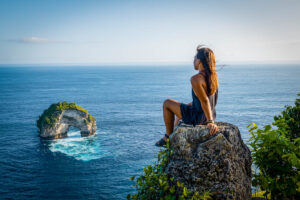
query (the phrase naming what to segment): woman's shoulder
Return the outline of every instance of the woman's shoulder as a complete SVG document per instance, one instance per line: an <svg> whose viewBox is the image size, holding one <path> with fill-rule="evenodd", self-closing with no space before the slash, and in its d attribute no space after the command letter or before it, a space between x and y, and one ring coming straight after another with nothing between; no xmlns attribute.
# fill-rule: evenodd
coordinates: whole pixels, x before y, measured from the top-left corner
<svg viewBox="0 0 300 200"><path fill-rule="evenodd" d="M191 77L191 83L193 90L199 90L197 91L202 90L199 88L203 88L206 93L207 93L207 89L204 75L200 73L196 74Z"/></svg>
<svg viewBox="0 0 300 200"><path fill-rule="evenodd" d="M205 82L205 79L204 74L200 73L193 75L190 79L191 83L200 83Z"/></svg>

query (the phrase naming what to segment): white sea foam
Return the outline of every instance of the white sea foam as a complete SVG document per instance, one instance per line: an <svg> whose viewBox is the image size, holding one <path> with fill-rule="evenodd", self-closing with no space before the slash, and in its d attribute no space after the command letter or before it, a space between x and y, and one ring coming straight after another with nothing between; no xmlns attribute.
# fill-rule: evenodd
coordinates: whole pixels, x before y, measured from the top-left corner
<svg viewBox="0 0 300 200"><path fill-rule="evenodd" d="M95 159L99 159L110 155L110 152L105 149L101 144L99 140L97 140L97 135L86 137L81 137L80 135L80 131L71 131L69 132L68 133L68 137L51 141L49 148L51 152L59 152L71 157L75 158L76 160L87 161L93 160Z"/></svg>

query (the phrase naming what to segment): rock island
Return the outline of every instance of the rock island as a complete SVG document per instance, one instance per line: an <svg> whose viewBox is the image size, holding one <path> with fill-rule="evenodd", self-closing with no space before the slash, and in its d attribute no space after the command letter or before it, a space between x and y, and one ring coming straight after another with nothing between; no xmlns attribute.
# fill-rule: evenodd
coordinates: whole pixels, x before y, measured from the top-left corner
<svg viewBox="0 0 300 200"><path fill-rule="evenodd" d="M58 102L58 103L50 105L48 109L44 110L43 114L39 118L37 121L37 125L40 137L47 139L56 139L60 138L67 137L67 133L70 126L75 127L79 129L82 137L93 135L96 131L97 127L96 124L96 120L93 116L89 114L87 110L79 106L74 103L62 102Z"/></svg>

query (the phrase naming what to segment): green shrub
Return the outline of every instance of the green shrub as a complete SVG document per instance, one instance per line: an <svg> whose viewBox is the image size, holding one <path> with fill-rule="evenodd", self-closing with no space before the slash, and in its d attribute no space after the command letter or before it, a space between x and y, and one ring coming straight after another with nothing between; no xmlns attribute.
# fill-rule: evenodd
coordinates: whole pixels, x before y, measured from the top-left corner
<svg viewBox="0 0 300 200"><path fill-rule="evenodd" d="M138 193L132 195L128 194L127 199L138 200L158 200L162 199L169 200L183 200L187 199L194 200L205 200L210 199L210 192L203 192L201 195L197 192L194 193L182 185L184 183L176 182L173 177L169 177L164 171L169 161L169 158L172 153L168 140L165 150L161 150L157 155L158 161L153 165L149 165L144 168L144 174L136 178L136 182L135 186ZM135 180L135 177L131 177L130 180Z"/></svg>
<svg viewBox="0 0 300 200"><path fill-rule="evenodd" d="M89 122L96 120L95 119L92 115L88 114L88 118Z"/></svg>
<svg viewBox="0 0 300 200"><path fill-rule="evenodd" d="M251 194L253 195L250 197L255 198L256 197L257 198L261 198L266 199L268 199L266 200L271 199L270 194L266 195L265 192L266 191L261 191L257 192Z"/></svg>
<svg viewBox="0 0 300 200"><path fill-rule="evenodd" d="M249 140L249 144L252 148L251 150L254 163L259 169L258 173L254 174L252 184L259 187L261 190L265 191L265 197L269 194L271 195L271 199L300 199L300 99L296 99L295 106L285 106L285 110L281 112L281 115L275 116L272 124L274 127L270 125L266 125L263 129L259 129L256 124L253 123L248 125L249 131L251 136ZM298 96L300 96L299 92Z"/></svg>

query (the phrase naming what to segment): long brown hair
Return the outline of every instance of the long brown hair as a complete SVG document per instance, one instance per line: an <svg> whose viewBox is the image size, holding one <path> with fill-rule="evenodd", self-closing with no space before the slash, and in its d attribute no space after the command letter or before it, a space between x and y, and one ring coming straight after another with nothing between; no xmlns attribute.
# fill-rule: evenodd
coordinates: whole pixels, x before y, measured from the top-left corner
<svg viewBox="0 0 300 200"><path fill-rule="evenodd" d="M215 57L213 51L210 49L205 47L199 46L197 48L197 54L196 56L198 60L199 58L205 70L205 80L207 88L207 92L208 96L209 96L215 93L218 88L218 80L217 78Z"/></svg>

